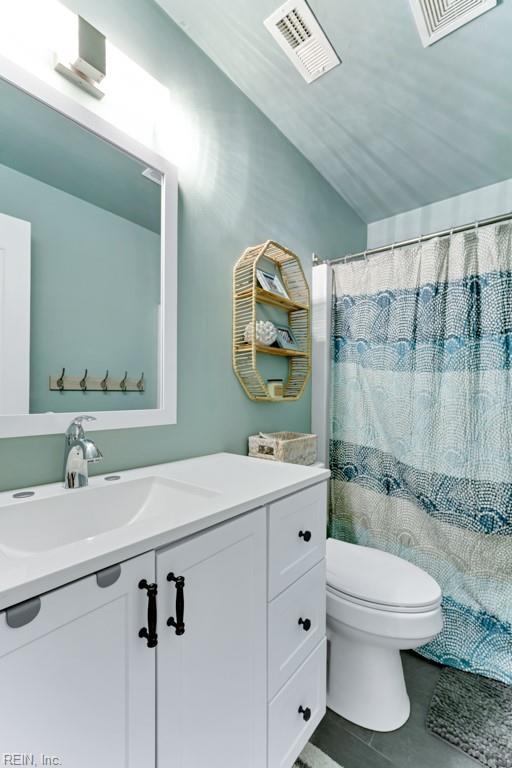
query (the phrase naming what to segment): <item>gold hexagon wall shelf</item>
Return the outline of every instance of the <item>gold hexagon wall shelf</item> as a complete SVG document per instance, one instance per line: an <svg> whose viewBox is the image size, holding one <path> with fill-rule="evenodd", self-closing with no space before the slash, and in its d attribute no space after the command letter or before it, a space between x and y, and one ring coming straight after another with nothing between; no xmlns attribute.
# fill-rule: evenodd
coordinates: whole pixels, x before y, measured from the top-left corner
<svg viewBox="0 0 512 768"><path fill-rule="evenodd" d="M264 402L299 400L303 393L311 372L311 326L310 291L299 259L293 252L272 240L246 249L234 267L233 278L233 368L249 399ZM245 339L245 330L250 323L254 329L257 318L257 308L260 303L276 307L288 313L288 325L297 343L297 350L282 348L260 344L254 339L248 343ZM270 393L268 387L258 368L258 358L259 354L276 355L286 358L288 362L288 376L284 383L283 398L274 398ZM287 293L287 298L263 289L257 280L257 270L261 260L272 263L276 272L281 278Z"/></svg>

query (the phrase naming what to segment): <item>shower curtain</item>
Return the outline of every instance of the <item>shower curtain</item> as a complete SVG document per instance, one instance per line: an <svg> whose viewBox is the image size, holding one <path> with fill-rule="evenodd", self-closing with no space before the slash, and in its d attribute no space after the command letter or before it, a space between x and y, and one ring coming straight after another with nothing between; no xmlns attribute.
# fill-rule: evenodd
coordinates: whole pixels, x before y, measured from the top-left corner
<svg viewBox="0 0 512 768"><path fill-rule="evenodd" d="M512 224L508 223L473 230L335 266L333 315L330 465L332 470L330 536L392 552L423 568L439 582L443 591L444 630L420 651L425 657L512 684Z"/></svg>

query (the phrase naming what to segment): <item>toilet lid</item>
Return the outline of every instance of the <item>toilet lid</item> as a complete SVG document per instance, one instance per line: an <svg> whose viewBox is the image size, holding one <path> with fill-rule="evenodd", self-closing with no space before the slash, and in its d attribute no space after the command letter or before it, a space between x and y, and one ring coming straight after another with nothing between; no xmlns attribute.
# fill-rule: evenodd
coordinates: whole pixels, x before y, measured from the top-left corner
<svg viewBox="0 0 512 768"><path fill-rule="evenodd" d="M369 603L399 608L421 608L437 605L442 597L441 589L435 580L422 569L399 557L383 551L332 539L327 540L327 584L338 592Z"/></svg>

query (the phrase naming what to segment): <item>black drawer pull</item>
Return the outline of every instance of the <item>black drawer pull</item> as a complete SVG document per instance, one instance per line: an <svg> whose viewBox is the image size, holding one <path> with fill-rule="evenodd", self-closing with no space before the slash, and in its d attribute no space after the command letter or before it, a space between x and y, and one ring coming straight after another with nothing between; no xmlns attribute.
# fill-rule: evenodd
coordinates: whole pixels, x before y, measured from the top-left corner
<svg viewBox="0 0 512 768"><path fill-rule="evenodd" d="M312 537L311 531L308 530L304 531L300 530L298 534L299 538L303 538L304 542L309 542L311 539L311 535Z"/></svg>
<svg viewBox="0 0 512 768"><path fill-rule="evenodd" d="M176 602L175 606L176 612L176 619L171 616L167 621L167 626L175 628L175 635L182 635L185 633L184 612L184 594L185 578L182 576L176 576L171 571L167 576L167 581L171 582L175 582L176 590Z"/></svg>
<svg viewBox="0 0 512 768"><path fill-rule="evenodd" d="M149 584L144 578L138 585L139 589L144 589L147 591L148 603L148 627L141 628L139 632L139 637L147 639L147 648L154 648L158 644L157 625L157 584L153 583Z"/></svg>
<svg viewBox="0 0 512 768"><path fill-rule="evenodd" d="M308 722L310 720L311 716L311 710L309 707L303 708L304 707L300 706L297 713L302 714L304 721Z"/></svg>
<svg viewBox="0 0 512 768"><path fill-rule="evenodd" d="M298 623L300 625L301 625L304 631L307 632L310 630L311 626L311 620L307 618L305 619L299 618Z"/></svg>

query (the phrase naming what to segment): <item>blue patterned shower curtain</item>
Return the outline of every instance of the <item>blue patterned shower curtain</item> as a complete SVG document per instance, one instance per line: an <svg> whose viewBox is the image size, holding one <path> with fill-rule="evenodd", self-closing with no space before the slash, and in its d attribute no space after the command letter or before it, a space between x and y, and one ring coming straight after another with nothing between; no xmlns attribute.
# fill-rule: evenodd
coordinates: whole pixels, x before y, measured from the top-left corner
<svg viewBox="0 0 512 768"><path fill-rule="evenodd" d="M425 569L440 583L443 591L444 629L439 636L420 650L428 658L512 684L512 223L477 229L336 266L333 315L331 444L332 495L330 535L394 553Z"/></svg>

